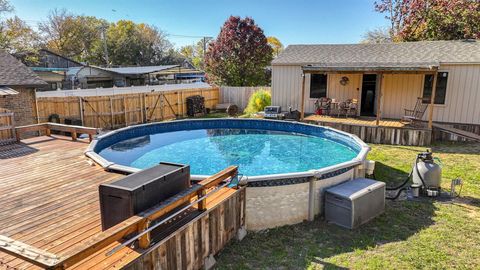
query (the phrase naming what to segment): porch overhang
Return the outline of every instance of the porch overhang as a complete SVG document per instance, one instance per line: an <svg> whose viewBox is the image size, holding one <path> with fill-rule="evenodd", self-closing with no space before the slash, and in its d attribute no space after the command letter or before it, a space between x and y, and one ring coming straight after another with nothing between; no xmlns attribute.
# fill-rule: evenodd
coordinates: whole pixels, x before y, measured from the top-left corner
<svg viewBox="0 0 480 270"><path fill-rule="evenodd" d="M305 73L434 73L438 70L439 66L439 62L430 62L428 63L356 63L334 64L336 65L328 64L311 64L303 65L301 70Z"/></svg>

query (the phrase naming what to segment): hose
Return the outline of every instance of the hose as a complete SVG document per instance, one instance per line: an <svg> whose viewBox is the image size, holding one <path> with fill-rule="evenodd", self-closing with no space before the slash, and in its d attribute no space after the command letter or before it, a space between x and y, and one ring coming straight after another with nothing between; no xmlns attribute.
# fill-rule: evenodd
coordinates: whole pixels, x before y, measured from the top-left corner
<svg viewBox="0 0 480 270"><path fill-rule="evenodd" d="M389 200L396 200L400 195L403 190L407 190L407 187L404 187L409 181L413 174L413 167L412 169L407 177L404 182L403 181L400 185L393 187L386 187L386 190L393 191L393 190L397 190L397 192L395 196L391 197L386 196L385 198ZM417 173L422 181L423 184L423 180L421 177L419 173L417 164L418 164L419 157L417 156L416 160L415 161L414 166L417 171Z"/></svg>

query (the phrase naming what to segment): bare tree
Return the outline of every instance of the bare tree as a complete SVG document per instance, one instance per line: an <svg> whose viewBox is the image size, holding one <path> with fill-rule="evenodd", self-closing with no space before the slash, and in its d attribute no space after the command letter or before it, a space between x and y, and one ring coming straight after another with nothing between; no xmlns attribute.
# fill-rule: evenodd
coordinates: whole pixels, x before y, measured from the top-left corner
<svg viewBox="0 0 480 270"><path fill-rule="evenodd" d="M388 43L392 42L391 32L389 29L380 27L375 29L367 31L367 32L363 34L362 38L361 43Z"/></svg>
<svg viewBox="0 0 480 270"><path fill-rule="evenodd" d="M14 10L13 6L8 2L10 1L4 0L0 0L0 15L2 15L2 13L8 13L13 11Z"/></svg>

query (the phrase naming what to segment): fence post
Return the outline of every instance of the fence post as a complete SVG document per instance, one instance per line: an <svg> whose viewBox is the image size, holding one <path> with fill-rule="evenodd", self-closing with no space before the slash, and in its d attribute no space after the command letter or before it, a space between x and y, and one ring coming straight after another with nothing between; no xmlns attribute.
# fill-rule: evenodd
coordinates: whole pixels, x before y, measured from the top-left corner
<svg viewBox="0 0 480 270"><path fill-rule="evenodd" d="M83 105L83 99L82 97L78 97L79 103L79 109L80 119L83 127L84 125L85 127L84 120Z"/></svg>
<svg viewBox="0 0 480 270"><path fill-rule="evenodd" d="M159 95L161 96L159 96L160 100L160 107L161 119L163 122L164 118L164 96L161 92Z"/></svg>
<svg viewBox="0 0 480 270"><path fill-rule="evenodd" d="M140 111L140 122L143 123L144 123L144 110L143 112L144 108L143 110L142 94L139 94L138 97L139 97Z"/></svg>
<svg viewBox="0 0 480 270"><path fill-rule="evenodd" d="M111 128L114 129L114 121L113 108L113 104L112 97L109 97L110 106L111 122Z"/></svg>
<svg viewBox="0 0 480 270"><path fill-rule="evenodd" d="M123 106L124 106L123 108L124 112L125 124L126 128L128 126L127 111L127 107L126 98L127 97L123 96Z"/></svg>

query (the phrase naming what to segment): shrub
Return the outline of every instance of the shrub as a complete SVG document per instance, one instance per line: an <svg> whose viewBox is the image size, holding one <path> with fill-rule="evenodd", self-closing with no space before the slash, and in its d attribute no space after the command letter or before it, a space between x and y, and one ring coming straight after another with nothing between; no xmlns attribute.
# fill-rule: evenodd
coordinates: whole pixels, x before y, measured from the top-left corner
<svg viewBox="0 0 480 270"><path fill-rule="evenodd" d="M256 112L263 111L266 106L270 106L271 104L271 94L268 90L261 89L260 90L252 94L250 98L249 99L248 105L244 111L244 113L249 114L258 113Z"/></svg>

